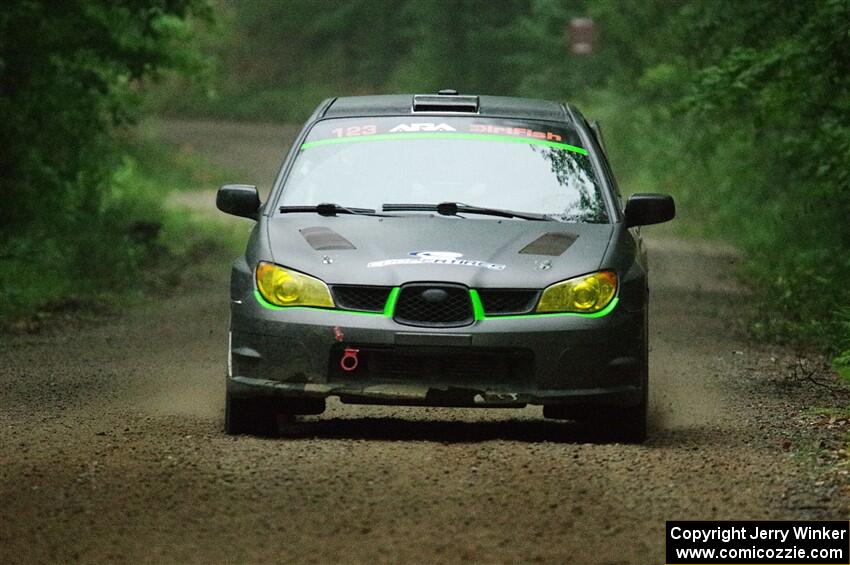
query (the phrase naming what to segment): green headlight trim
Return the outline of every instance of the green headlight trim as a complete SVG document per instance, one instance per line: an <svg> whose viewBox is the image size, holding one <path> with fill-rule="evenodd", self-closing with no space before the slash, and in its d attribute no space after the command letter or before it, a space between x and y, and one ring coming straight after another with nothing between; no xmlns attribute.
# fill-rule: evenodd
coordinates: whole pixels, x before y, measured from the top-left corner
<svg viewBox="0 0 850 565"><path fill-rule="evenodd" d="M612 312L615 308L618 302L616 295L604 309L594 313L560 312L537 313L495 316L487 316L484 311L483 305L477 290L470 288L470 296L475 320L480 321L484 320L488 321L495 320L512 319L535 318L558 316L576 316L588 318L597 318L605 316Z"/></svg>
<svg viewBox="0 0 850 565"><path fill-rule="evenodd" d="M603 317L611 313L615 308L618 303L619 299L615 296L605 308L597 312L593 313L562 312L529 314L513 316L508 316L514 318L525 318L551 316L576 316L588 318L598 318Z"/></svg>
<svg viewBox="0 0 850 565"><path fill-rule="evenodd" d="M332 308L327 308L311 306L281 306L275 305L267 301L255 287L254 294L258 302L264 307L273 310L289 310L304 309L324 311L328 311L335 310ZM358 312L350 312L353 313L360 313Z"/></svg>
<svg viewBox="0 0 850 565"><path fill-rule="evenodd" d="M262 295L255 287L254 294L257 300L263 307L273 310L285 310L291 307L283 307L275 305L267 301Z"/></svg>
<svg viewBox="0 0 850 565"><path fill-rule="evenodd" d="M387 141L403 139L450 139L477 140L501 142L518 143L543 146L571 151L583 155L588 155L588 151L583 148L563 143L540 139L488 134L427 132L419 133L402 133L367 135L324 139L304 143L300 146L301 150L327 145L346 143L377 141Z"/></svg>
<svg viewBox="0 0 850 565"><path fill-rule="evenodd" d="M332 308L325 308L309 306L278 306L268 302L256 288L254 292L255 297L259 304L264 307L273 310L306 310L331 311L346 314L387 317L392 317L397 299L400 290L399 286L392 289L389 295L383 312L365 312Z"/></svg>

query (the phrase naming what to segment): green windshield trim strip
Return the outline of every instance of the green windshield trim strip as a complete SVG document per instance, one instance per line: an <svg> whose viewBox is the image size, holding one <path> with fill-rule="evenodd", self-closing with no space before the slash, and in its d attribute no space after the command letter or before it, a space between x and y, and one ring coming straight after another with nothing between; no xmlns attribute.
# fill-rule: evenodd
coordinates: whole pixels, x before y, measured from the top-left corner
<svg viewBox="0 0 850 565"><path fill-rule="evenodd" d="M320 146L346 143L372 141L386 141L402 139L449 139L478 140L517 143L532 145L538 145L571 151L584 155L588 155L588 151L583 148L563 143L540 139L488 134L427 132L420 133L398 133L369 135L324 139L303 143L299 149L303 150Z"/></svg>

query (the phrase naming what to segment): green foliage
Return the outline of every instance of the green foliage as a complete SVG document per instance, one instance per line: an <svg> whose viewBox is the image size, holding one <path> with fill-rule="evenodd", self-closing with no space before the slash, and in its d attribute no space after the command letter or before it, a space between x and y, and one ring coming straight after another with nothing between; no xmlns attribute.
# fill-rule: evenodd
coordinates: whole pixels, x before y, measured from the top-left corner
<svg viewBox="0 0 850 565"><path fill-rule="evenodd" d="M850 4L842 0L808 0L791 2L649 1L630 4L611 0L586 5L599 30L599 52L583 61L607 70L605 77L562 63L563 56L552 42L536 41L519 52L531 78L522 83L522 93L574 92L584 107L602 118L616 169L633 189L668 191L678 196L681 225L735 242L748 252L748 263L742 274L754 289L759 302L752 326L757 336L803 344L815 344L833 353L850 349L850 288L843 282L850 278L850 111L850 52L846 48L850 27ZM553 0L540 0L520 23L535 39L547 37L565 21L573 5Z"/></svg>
<svg viewBox="0 0 850 565"><path fill-rule="evenodd" d="M0 316L24 312L38 304L73 293L90 293L96 288L122 285L134 277L152 251L131 241L131 225L137 220L157 219L162 213L156 194L139 194L132 163L115 139L120 127L134 119L143 86L162 69L190 69L202 62L199 53L186 43L192 32L192 16L210 13L203 0L70 0L62 3L39 0L9 0L0 5L0 151L0 291Z"/></svg>
<svg viewBox="0 0 850 565"><path fill-rule="evenodd" d="M209 88L175 76L150 103L151 109L163 113L243 119L297 121L305 119L321 99L344 94L401 91L432 91L444 88L512 94L521 76L509 59L521 39L514 34L514 20L527 9L530 0L501 0L496 10L488 0L453 2L442 0L325 0L307 3L299 0L253 0L249 2L219 5L219 25L207 35L206 52L219 62Z"/></svg>
<svg viewBox="0 0 850 565"><path fill-rule="evenodd" d="M123 156L101 191L96 223L82 217L45 225L39 222L6 236L0 261L0 321L26 316L42 308L57 308L66 303L108 303L127 300L143 290L174 289L198 264L223 251L235 252L234 241L244 242L244 225L225 225L192 216L189 212L162 206L169 194L176 191L198 191L223 182L231 174L199 159L196 155L153 141L143 135L119 142L118 149Z"/></svg>
<svg viewBox="0 0 850 565"><path fill-rule="evenodd" d="M158 69L184 67L194 60L189 49L180 48L191 28L186 16L204 6L197 0L177 0L71 1L58 3L34 0L9 0L0 6L0 140L4 149L0 155L0 191L5 203L0 209L0 225L10 230L47 215L60 222L72 215L71 221L97 213L100 204L98 194L118 160L110 144L110 128L129 122L138 102L140 81L155 75Z"/></svg>
<svg viewBox="0 0 850 565"><path fill-rule="evenodd" d="M682 43L672 42L679 55L669 79L643 89L651 93L666 89L685 92L673 106L682 111L681 117L670 117L664 122L693 133L680 137L687 161L707 163L700 177L681 169L679 177L693 183L694 190L684 191L701 211L705 211L715 232L742 245L751 255L747 274L762 301L755 329L765 336L819 344L834 352L850 347L847 319L850 315L850 289L844 283L850 276L850 99L850 56L845 46L850 28L850 4L839 0L803 2L761 3L687 3L671 15L669 23L686 33L687 43L710 47L690 52ZM659 66L648 66L642 79ZM695 198L693 192L705 194Z"/></svg>

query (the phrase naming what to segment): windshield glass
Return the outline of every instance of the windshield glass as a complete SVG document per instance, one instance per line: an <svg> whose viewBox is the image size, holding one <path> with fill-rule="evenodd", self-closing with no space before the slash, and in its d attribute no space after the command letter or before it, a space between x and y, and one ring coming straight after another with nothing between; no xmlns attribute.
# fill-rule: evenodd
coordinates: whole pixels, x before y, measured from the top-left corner
<svg viewBox="0 0 850 565"><path fill-rule="evenodd" d="M314 126L303 144L285 183L278 206L312 206L324 203L379 210L386 203L429 204L456 202L474 206L543 214L560 221L604 223L608 221L605 204L586 150L581 147L576 132L546 123L465 117L427 116L390 117L324 120ZM462 216L483 218L465 211Z"/></svg>

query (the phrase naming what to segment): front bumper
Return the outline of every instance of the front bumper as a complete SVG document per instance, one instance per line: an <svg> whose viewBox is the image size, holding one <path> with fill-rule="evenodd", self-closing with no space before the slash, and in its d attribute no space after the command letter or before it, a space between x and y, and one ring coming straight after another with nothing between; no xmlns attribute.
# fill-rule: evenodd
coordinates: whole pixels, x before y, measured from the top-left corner
<svg viewBox="0 0 850 565"><path fill-rule="evenodd" d="M618 405L633 405L642 401L645 384L645 311L629 311L621 304L606 316L595 318L568 315L521 317L479 320L467 327L446 329L418 328L398 324L388 317L333 310L298 308L270 310L250 297L232 302L228 390L233 396L338 397L344 402L357 403L444 406L513 406L572 403ZM346 348L359 350L359 368L348 373L339 367Z"/></svg>

